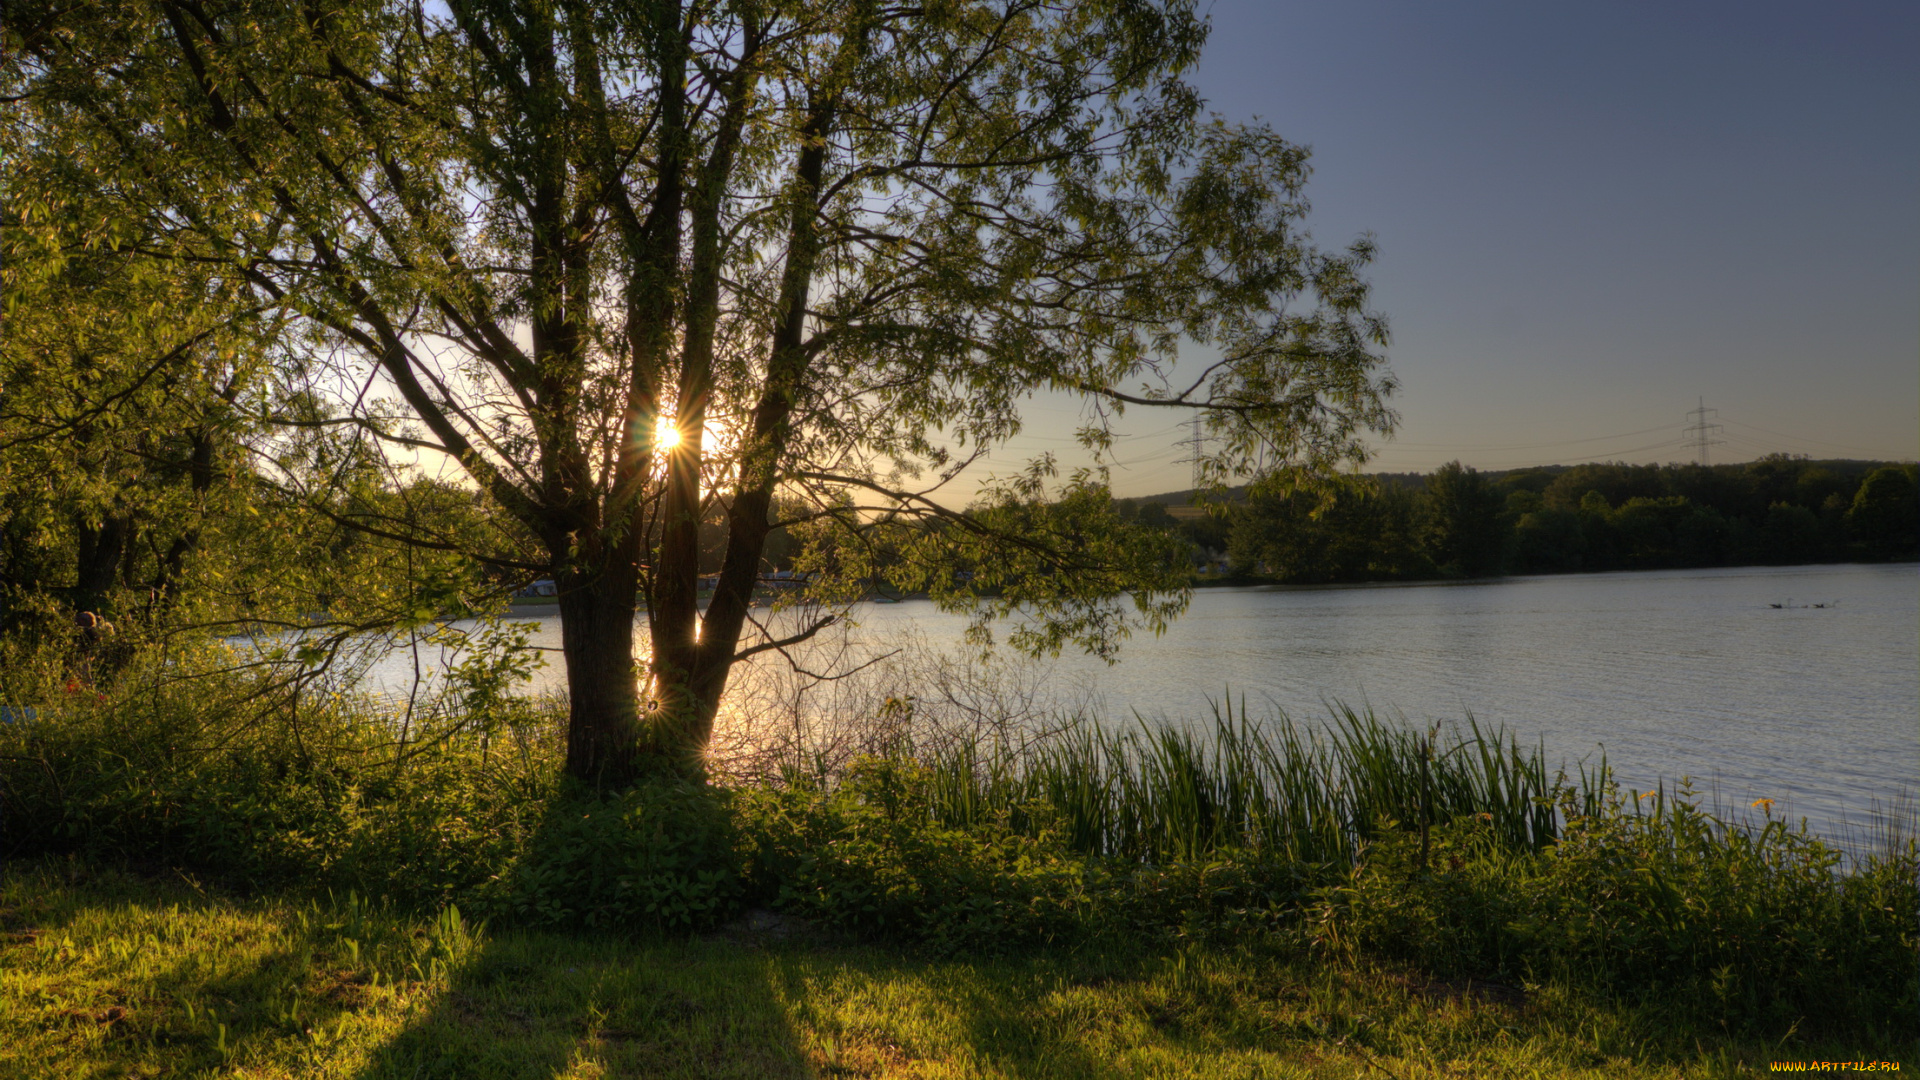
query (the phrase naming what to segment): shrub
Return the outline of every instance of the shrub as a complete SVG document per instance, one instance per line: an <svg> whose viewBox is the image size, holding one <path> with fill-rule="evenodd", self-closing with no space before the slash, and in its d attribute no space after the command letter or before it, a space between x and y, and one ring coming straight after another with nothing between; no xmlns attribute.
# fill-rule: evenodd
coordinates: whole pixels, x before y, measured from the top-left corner
<svg viewBox="0 0 1920 1080"><path fill-rule="evenodd" d="M838 784L755 789L742 793L745 829L751 838L752 878L761 895L784 908L845 930L917 942L934 952L999 951L1075 937L1087 923L1100 877L1097 866L1068 852L1050 828L1023 835L992 819L963 828L939 824L930 814L930 768L909 759L865 757L856 762Z"/></svg>
<svg viewBox="0 0 1920 1080"><path fill-rule="evenodd" d="M1808 1030L1871 1031L1915 1010L1916 955L1920 955L1920 847L1915 842L1842 873L1842 853L1806 830L1769 817L1753 824L1732 824L1700 809L1684 788L1676 798L1657 795L1651 810L1625 806L1616 795L1595 814L1571 814L1558 842L1538 853L1500 849L1482 822L1457 822L1436 831L1431 862L1420 867L1415 837L1389 831L1372 845L1344 883L1320 893L1315 939L1325 948L1398 958L1436 972L1539 981L1559 980L1613 995L1652 997L1711 1023L1777 1032L1798 1023Z"/></svg>
<svg viewBox="0 0 1920 1080"><path fill-rule="evenodd" d="M510 867L482 890L482 909L521 924L582 926L604 931L679 932L708 928L737 909L743 894L742 862L729 797L723 792L682 781L647 784L613 795L571 793L551 800L539 829L522 845Z"/></svg>
<svg viewBox="0 0 1920 1080"><path fill-rule="evenodd" d="M44 701L33 722L0 725L0 806L7 854L61 852L194 869L244 889L353 890L427 908L469 897L522 848L555 786L553 754L539 728L550 721L531 703L518 703L487 715L444 716L412 725L404 740L393 712L348 697L288 702L265 673L221 672L232 657L208 648L145 656L113 684L70 693L57 681L28 682L14 666L0 689L12 701Z"/></svg>

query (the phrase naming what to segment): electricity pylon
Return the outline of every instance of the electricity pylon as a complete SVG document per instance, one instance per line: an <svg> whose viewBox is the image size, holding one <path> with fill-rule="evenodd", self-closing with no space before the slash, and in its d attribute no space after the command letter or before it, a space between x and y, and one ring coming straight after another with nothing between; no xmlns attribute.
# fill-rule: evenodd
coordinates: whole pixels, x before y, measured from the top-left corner
<svg viewBox="0 0 1920 1080"><path fill-rule="evenodd" d="M1186 438L1178 441L1175 445L1190 448L1188 456L1175 460L1174 465L1191 463L1191 492L1197 493L1202 483L1205 441L1202 425L1202 413L1197 409L1190 420L1191 434Z"/></svg>
<svg viewBox="0 0 1920 1080"><path fill-rule="evenodd" d="M1717 416L1717 410L1709 409L1704 406L1704 398L1701 397L1697 408L1686 415L1694 422L1683 431L1683 436L1696 448L1699 458L1699 464L1705 466L1710 464L1709 448L1713 445L1722 445L1726 440L1712 437L1723 430L1723 425L1707 422L1710 415Z"/></svg>

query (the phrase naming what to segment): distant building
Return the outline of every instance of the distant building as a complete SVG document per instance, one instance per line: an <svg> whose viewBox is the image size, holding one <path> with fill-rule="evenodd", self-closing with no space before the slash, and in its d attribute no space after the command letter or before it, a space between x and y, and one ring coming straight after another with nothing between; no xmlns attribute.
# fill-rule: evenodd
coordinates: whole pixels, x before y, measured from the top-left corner
<svg viewBox="0 0 1920 1080"><path fill-rule="evenodd" d="M786 590L804 587L808 581L808 574L788 570L776 570L759 576L758 583L762 587L778 590Z"/></svg>

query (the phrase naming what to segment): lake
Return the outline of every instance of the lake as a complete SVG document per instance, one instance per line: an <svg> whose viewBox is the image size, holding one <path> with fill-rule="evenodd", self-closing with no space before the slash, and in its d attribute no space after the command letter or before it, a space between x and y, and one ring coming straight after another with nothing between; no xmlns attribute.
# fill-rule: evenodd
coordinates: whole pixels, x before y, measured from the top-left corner
<svg viewBox="0 0 1920 1080"><path fill-rule="evenodd" d="M1280 708L1297 720L1323 719L1332 700L1420 723L1466 717L1544 742L1551 761L1576 762L1604 751L1622 784L1643 788L1687 774L1731 804L1762 797L1818 823L1864 813L1912 788L1920 763L1920 565L1897 564L1695 570L1509 578L1483 582L1363 587L1204 589L1166 635L1130 639L1112 668L1093 658L1073 655L1021 675L1060 703L1088 705L1109 721L1139 714L1178 721L1210 716L1209 698L1244 697L1256 714ZM963 620L920 600L856 608L851 653L909 640L959 651ZM558 646L558 618L537 619L536 643ZM412 669L396 658L377 675L391 685ZM538 682L550 688L560 685L557 654Z"/></svg>

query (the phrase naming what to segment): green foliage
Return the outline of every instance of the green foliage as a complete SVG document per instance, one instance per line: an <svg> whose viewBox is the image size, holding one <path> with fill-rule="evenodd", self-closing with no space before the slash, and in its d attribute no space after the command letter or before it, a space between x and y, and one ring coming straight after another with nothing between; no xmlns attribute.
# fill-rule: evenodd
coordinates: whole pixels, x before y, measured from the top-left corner
<svg viewBox="0 0 1920 1080"><path fill-rule="evenodd" d="M1813 462L1778 454L1739 466L1593 464L1486 476L1453 462L1408 488L1387 477L1352 477L1310 489L1288 490L1256 485L1234 510L1231 552L1239 570L1299 583L1530 573L1819 562L1852 558L1906 558L1920 551L1920 502L1910 466L1875 467L1867 462Z"/></svg>
<svg viewBox="0 0 1920 1080"><path fill-rule="evenodd" d="M1697 510L1682 496L1651 498L1637 496L1628 500L1616 511L1606 516L1619 557L1634 567L1655 567L1671 565L1677 555L1682 534L1690 535Z"/></svg>
<svg viewBox="0 0 1920 1080"><path fill-rule="evenodd" d="M1619 506L1634 498L1656 498L1666 494L1659 466L1616 463L1594 463L1574 466L1554 477L1541 492L1542 502L1547 508L1557 510L1579 510L1586 504L1589 493L1597 492L1603 506Z"/></svg>
<svg viewBox="0 0 1920 1080"><path fill-rule="evenodd" d="M1668 999L1695 1020L1755 1030L1855 1030L1891 1039L1914 1007L1920 897L1915 881L1920 846L1913 838L1844 872L1842 853L1808 831L1772 817L1736 824L1705 812L1684 788L1672 797L1653 792L1651 809L1612 796L1592 813L1570 811L1560 839L1540 852L1516 851L1500 843L1484 821L1464 817L1436 831L1431 863L1416 859L1417 842L1404 832L1384 832L1342 885L1321 892L1314 940L1338 952L1394 956L1435 972L1535 982L1564 980L1612 994Z"/></svg>
<svg viewBox="0 0 1920 1080"><path fill-rule="evenodd" d="M1306 583L1421 577L1433 573L1431 561L1421 552L1418 536L1420 510L1412 496L1402 488L1365 477L1343 476L1318 485L1284 488L1277 485L1256 488L1233 515L1227 550L1235 567L1243 573L1265 573L1285 582Z"/></svg>
<svg viewBox="0 0 1920 1080"><path fill-rule="evenodd" d="M1071 856L1048 828L1017 832L1002 822L980 822L964 829L943 823L932 814L931 769L914 761L869 758L856 763L830 791L807 785L742 793L754 847L753 878L760 892L782 907L843 930L917 942L939 953L998 952L1082 937L1100 869Z"/></svg>
<svg viewBox="0 0 1920 1080"><path fill-rule="evenodd" d="M1860 485L1847 512L1847 523L1867 554L1876 558L1912 557L1920 548L1920 486L1916 486L1914 466L1878 468Z"/></svg>
<svg viewBox="0 0 1920 1080"><path fill-rule="evenodd" d="M1443 575L1477 577L1498 573L1506 562L1506 534L1498 520L1505 501L1481 473L1454 460L1428 476L1422 495L1422 542L1427 555Z"/></svg>
<svg viewBox="0 0 1920 1080"><path fill-rule="evenodd" d="M1518 514L1513 523L1513 557L1510 567L1527 572L1563 572L1580 570L1585 562L1587 537L1579 513L1571 511L1532 507Z"/></svg>
<svg viewBox="0 0 1920 1080"><path fill-rule="evenodd" d="M18 655L0 680L0 695L10 702L39 702L34 722L0 725L0 808L8 824L6 842L14 853L53 850L189 866L247 888L360 890L418 906L471 897L526 845L554 788L550 722L524 701L496 702L493 711L477 715L418 709L412 718L392 705L321 694L304 695L283 666L254 662L216 642L193 648L177 644L145 655L111 682L88 686L42 665L39 679Z"/></svg>
<svg viewBox="0 0 1920 1080"><path fill-rule="evenodd" d="M183 604L204 617L197 593L209 582L199 559L222 518L243 512L250 494L244 446L257 424L275 319L245 301L243 285L199 266L164 269L135 258L124 248L146 238L58 235L99 206L61 205L60 179L44 172L45 160L23 153L10 127L0 137L11 170L0 200L0 285L4 285L7 331L0 339L0 528L0 632L19 633L52 603L95 612L119 621L156 619ZM65 247L38 230L51 224Z"/></svg>
<svg viewBox="0 0 1920 1080"><path fill-rule="evenodd" d="M1760 546L1763 559L1768 562L1796 564L1814 561L1826 552L1827 545L1824 530L1815 512L1808 507L1776 502L1769 508L1760 532Z"/></svg>
<svg viewBox="0 0 1920 1080"><path fill-rule="evenodd" d="M1666 991L1694 1001L1716 1023L1746 1018L1769 1027L1829 1015L1891 1018L1912 989L1920 912L1913 889L1914 844L1890 858L1874 856L1852 873L1837 874L1843 854L1800 827L1772 818L1736 826L1707 813L1685 789L1671 797L1655 794L1651 812L1612 803L1599 815L1575 818L1542 867L1530 894L1532 917L1517 934L1540 954L1577 972L1585 965L1619 991Z"/></svg>
<svg viewBox="0 0 1920 1080"><path fill-rule="evenodd" d="M540 828L514 851L503 874L481 890L481 909L521 925L583 927L602 932L669 933L708 928L735 911L742 895L742 865L727 797L713 789L680 781L654 781L611 795L563 794L548 801Z"/></svg>

